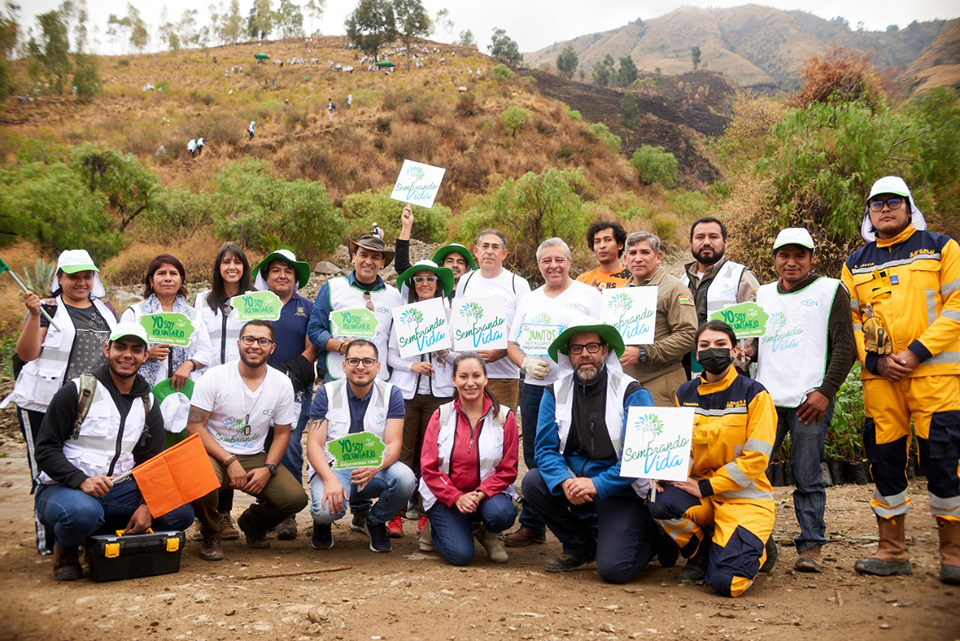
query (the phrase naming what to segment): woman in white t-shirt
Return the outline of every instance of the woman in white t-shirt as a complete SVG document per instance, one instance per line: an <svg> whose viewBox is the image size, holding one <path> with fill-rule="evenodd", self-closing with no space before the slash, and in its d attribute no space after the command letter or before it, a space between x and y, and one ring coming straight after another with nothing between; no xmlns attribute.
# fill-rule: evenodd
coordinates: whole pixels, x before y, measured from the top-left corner
<svg viewBox="0 0 960 641"><path fill-rule="evenodd" d="M249 263L243 249L233 244L227 243L221 248L213 264L211 280L211 289L200 292L195 299L194 306L200 314L207 332L212 351L212 365L217 365L237 360L239 356L237 345L240 330L243 324L235 319L235 310L229 302L230 298L253 290Z"/></svg>

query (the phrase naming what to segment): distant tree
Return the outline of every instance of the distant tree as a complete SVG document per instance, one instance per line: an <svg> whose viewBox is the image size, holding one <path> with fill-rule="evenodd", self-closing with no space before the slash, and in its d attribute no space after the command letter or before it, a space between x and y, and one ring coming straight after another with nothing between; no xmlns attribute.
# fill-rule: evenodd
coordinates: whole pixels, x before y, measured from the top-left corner
<svg viewBox="0 0 960 641"><path fill-rule="evenodd" d="M586 71L584 66L580 66L578 70L578 75L580 82L585 82L586 76Z"/></svg>
<svg viewBox="0 0 960 641"><path fill-rule="evenodd" d="M146 47L149 42L149 33L146 23L142 18L140 12L132 3L128 3L127 8L128 29L130 33L129 42L138 52L142 52Z"/></svg>
<svg viewBox="0 0 960 641"><path fill-rule="evenodd" d="M460 32L459 37L458 43L460 46L467 47L471 46L476 47L477 43L472 31L468 29Z"/></svg>
<svg viewBox="0 0 960 641"><path fill-rule="evenodd" d="M248 16L247 27L247 31L251 37L261 39L267 38L273 31L277 21L277 13L272 9L271 0L254 0Z"/></svg>
<svg viewBox="0 0 960 641"><path fill-rule="evenodd" d="M158 34L162 42L164 42L170 50L179 50L180 46L180 37L176 25L169 21L167 13L167 8L165 4L161 11L160 18L160 23L158 29Z"/></svg>
<svg viewBox="0 0 960 641"><path fill-rule="evenodd" d="M278 9L275 13L277 27L280 32L282 38L289 38L303 36L303 14L299 6L290 0L281 0Z"/></svg>
<svg viewBox="0 0 960 641"><path fill-rule="evenodd" d="M856 31L861 32L864 30L865 24L863 21L858 21L856 27Z"/></svg>
<svg viewBox="0 0 960 641"><path fill-rule="evenodd" d="M110 14L108 20L106 34L115 48L119 47L125 38L125 33L129 26L129 19L125 17L121 18L114 14Z"/></svg>
<svg viewBox="0 0 960 641"><path fill-rule="evenodd" d="M52 91L58 94L62 94L65 83L73 70L69 55L70 51L68 30L62 8L37 15L37 22L40 29L39 43L32 35L26 46L29 54L28 73L34 80L46 82Z"/></svg>
<svg viewBox="0 0 960 641"><path fill-rule="evenodd" d="M225 12L221 15L221 22L218 28L218 33L221 37L223 42L234 44L240 41L243 31L243 19L240 13L239 0L231 0L229 11Z"/></svg>
<svg viewBox="0 0 960 641"><path fill-rule="evenodd" d="M443 8L437 11L433 24L437 29L443 32L445 38L449 39L452 35L454 31L454 23L447 8Z"/></svg>
<svg viewBox="0 0 960 641"><path fill-rule="evenodd" d="M489 49L491 56L498 58L514 66L522 65L523 59L516 42L507 35L506 31L500 28L494 28Z"/></svg>
<svg viewBox="0 0 960 641"><path fill-rule="evenodd" d="M886 27L886 32L889 33L895 33L899 31L900 29L898 25L896 24L891 24Z"/></svg>
<svg viewBox="0 0 960 641"><path fill-rule="evenodd" d="M310 34L319 33L319 30L314 31L313 24L314 19L321 21L326 8L326 0L309 0L305 6L306 11L310 17Z"/></svg>
<svg viewBox="0 0 960 641"><path fill-rule="evenodd" d="M177 31L179 35L181 46L190 47L197 47L200 43L200 31L197 25L198 9L187 9L182 14L177 26Z"/></svg>
<svg viewBox="0 0 960 641"><path fill-rule="evenodd" d="M601 63L595 63L591 72L592 78L594 83L600 86L608 86L615 76L615 62L611 54L607 54Z"/></svg>
<svg viewBox="0 0 960 641"><path fill-rule="evenodd" d="M505 127L511 131L511 135L514 136L521 130L525 123L530 112L526 109L516 106L509 106L501 114L501 120Z"/></svg>
<svg viewBox="0 0 960 641"><path fill-rule="evenodd" d="M850 26L849 21L845 18L839 15L830 19L830 22L837 24L843 27L848 30L850 30Z"/></svg>
<svg viewBox="0 0 960 641"><path fill-rule="evenodd" d="M394 0L393 4L397 34L406 47L407 69L410 69L410 59L413 41L418 38L423 38L429 35L432 29L430 18L421 0Z"/></svg>
<svg viewBox="0 0 960 641"><path fill-rule="evenodd" d="M591 125L590 131L597 139L616 153L619 154L622 148L622 139L618 136L612 133L606 124L597 122Z"/></svg>
<svg viewBox="0 0 960 641"><path fill-rule="evenodd" d="M691 49L691 58L693 65L694 69L698 68L701 62L702 57L701 54L701 50L698 45L694 45Z"/></svg>
<svg viewBox="0 0 960 641"><path fill-rule="evenodd" d="M641 113L639 107L639 102L636 96L632 91L625 92L620 102L621 116L621 123L625 129L633 129L640 123L641 117Z"/></svg>
<svg viewBox="0 0 960 641"><path fill-rule="evenodd" d="M620 66L617 75L617 82L620 87L629 87L637 80L638 74L638 70L631 56L620 57Z"/></svg>
<svg viewBox="0 0 960 641"><path fill-rule="evenodd" d="M99 61L98 57L86 52L87 40L87 24L88 16L86 0L80 0L75 4L76 14L74 66L73 91L79 100L84 101L92 100L100 92Z"/></svg>
<svg viewBox="0 0 960 641"><path fill-rule="evenodd" d="M152 206L155 191L159 183L156 174L141 164L134 156L120 153L116 151L99 149L90 144L78 146L72 153L69 162L71 169L76 173L91 192L104 195L119 220L119 231L123 231L139 215Z"/></svg>
<svg viewBox="0 0 960 641"><path fill-rule="evenodd" d="M360 0L356 9L350 14L345 22L345 28L348 39L367 54L376 57L380 48L397 37L397 25L393 6L390 0Z"/></svg>
<svg viewBox="0 0 960 641"><path fill-rule="evenodd" d="M17 14L20 7L11 1L7 1L0 15L0 100L13 93L15 87L11 62L13 53L16 47L19 37L19 25Z"/></svg>
<svg viewBox="0 0 960 641"><path fill-rule="evenodd" d="M644 26L644 21L639 17L637 18L631 23L637 26L642 27Z"/></svg>
<svg viewBox="0 0 960 641"><path fill-rule="evenodd" d="M556 63L557 71L563 76L569 80L573 77L579 62L577 54L571 46L566 46L558 57Z"/></svg>
<svg viewBox="0 0 960 641"><path fill-rule="evenodd" d="M632 156L630 162L637 170L640 181L646 184L659 183L668 188L675 188L678 177L678 161L672 153L666 152L662 146L656 146L642 145Z"/></svg>

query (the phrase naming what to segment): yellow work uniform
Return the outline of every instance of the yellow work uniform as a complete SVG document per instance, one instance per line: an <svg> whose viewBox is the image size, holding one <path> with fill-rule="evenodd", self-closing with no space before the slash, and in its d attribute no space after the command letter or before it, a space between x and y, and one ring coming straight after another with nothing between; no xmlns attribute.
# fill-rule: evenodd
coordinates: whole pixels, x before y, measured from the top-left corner
<svg viewBox="0 0 960 641"><path fill-rule="evenodd" d="M776 410L771 397L761 384L739 373L731 366L722 381L711 383L702 378L687 382L676 391L677 406L695 408L695 421L693 431L691 477L699 480L700 499L671 485L650 506L651 511L687 558L693 556L705 538L704 528L714 527L705 581L719 593L737 597L749 588L766 558L765 545L773 530L776 512L771 485L765 474L775 439L777 420Z"/></svg>
<svg viewBox="0 0 960 641"><path fill-rule="evenodd" d="M921 469L927 478L932 513L938 518L960 521L960 300L960 245L946 235L917 230L910 225L893 239L879 239L854 252L845 263L841 279L851 294L851 311L862 371L865 414L864 443L876 488L871 505L876 515L887 519L909 511L906 471L911 417L918 440ZM908 349L921 361L911 374L898 382L890 382L878 373L877 366L883 352L895 354Z"/></svg>

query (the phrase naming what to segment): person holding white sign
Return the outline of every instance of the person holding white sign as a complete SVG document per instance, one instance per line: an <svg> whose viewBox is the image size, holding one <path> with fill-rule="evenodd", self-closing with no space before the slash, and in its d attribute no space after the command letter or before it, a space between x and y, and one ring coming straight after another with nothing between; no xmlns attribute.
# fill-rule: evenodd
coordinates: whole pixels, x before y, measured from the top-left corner
<svg viewBox="0 0 960 641"><path fill-rule="evenodd" d="M537 262L545 284L519 301L508 339L508 357L526 374L520 400L522 420L524 462L528 469L536 468L534 445L541 399L545 389L558 379L559 366L548 356L548 347L572 321L583 315L599 317L601 298L599 290L569 277L572 258L568 245L561 238L551 238L542 242L536 252ZM529 505L524 504L520 517L520 528L504 538L508 547L521 547L545 541L545 525Z"/></svg>
<svg viewBox="0 0 960 641"><path fill-rule="evenodd" d="M546 561L546 572L568 572L596 559L598 575L606 582L623 583L632 580L661 549L661 543L670 543L653 519L643 498L649 491L648 480L621 477L620 472L628 408L634 406L651 407L652 396L635 380L610 368L624 349L622 338L614 327L591 317L585 317L563 331L548 349L554 361L569 360L573 370L544 391L536 434L536 459L538 467L529 471L522 481L523 495L562 544L562 555ZM671 565L676 559L676 552L669 558L672 545L664 549L660 564Z"/></svg>
<svg viewBox="0 0 960 641"><path fill-rule="evenodd" d="M627 286L649 286L657 288L657 303L654 334L654 342L648 345L627 346L620 360L625 372L643 384L653 396L655 405L659 407L673 406L676 389L687 380L683 367L683 358L694 346L694 339L697 329L697 314L688 288L676 278L668 274L661 264L663 255L658 237L648 232L634 232L628 236L626 243L626 263L632 274L632 281Z"/></svg>
<svg viewBox="0 0 960 641"><path fill-rule="evenodd" d="M773 245L773 257L779 280L761 286L757 292L757 302L770 317L767 322L767 334L759 339L756 378L770 393L776 406L778 422L773 454L778 451L787 433L791 434L791 451L796 489L793 494L795 511L801 532L794 540L798 554L795 569L802 572L821 572L820 547L827 543L825 517L826 492L821 468L826 435L831 423L835 396L858 356L850 311L850 295L838 280L813 274L814 242L809 232L802 228L787 228L779 233Z"/></svg>
<svg viewBox="0 0 960 641"><path fill-rule="evenodd" d="M456 296L460 298L467 296L474 298L485 297L500 297L506 302L506 334L509 335L518 302L531 291L528 282L524 278L505 269L502 265L508 254L506 238L501 232L493 229L487 229L479 232L474 252L479 269L462 277L457 287ZM482 350L478 352L488 366L488 386L501 402L516 411L519 399L519 367L509 359L506 349Z"/></svg>
<svg viewBox="0 0 960 641"><path fill-rule="evenodd" d="M689 561L678 575L682 584L703 580L719 594L734 597L741 595L751 586L759 571L771 571L776 558L776 548L772 535L776 513L772 488L765 474L771 455L776 432L776 411L770 394L758 382L740 374L732 364L741 351L733 329L716 320L703 324L697 332L697 359L705 369L701 377L683 384L676 393L676 406L694 408L691 476L683 482L665 481L650 510Z"/></svg>
<svg viewBox="0 0 960 641"><path fill-rule="evenodd" d="M473 256L468 248L458 243L450 243L437 249L431 259L435 263L452 271L454 279L454 290L449 293L448 299L452 300L455 294L456 288L462 276L470 271L477 269L477 265ZM395 254L394 265L397 272L402 273L411 267L409 255L410 240L415 219L412 206L408 203L401 212L401 229L395 241Z"/></svg>

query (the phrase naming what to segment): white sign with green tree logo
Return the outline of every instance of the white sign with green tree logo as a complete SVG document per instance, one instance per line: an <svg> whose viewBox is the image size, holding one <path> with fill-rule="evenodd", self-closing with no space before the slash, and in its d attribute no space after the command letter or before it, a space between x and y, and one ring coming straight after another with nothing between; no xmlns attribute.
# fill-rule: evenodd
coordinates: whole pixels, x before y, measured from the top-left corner
<svg viewBox="0 0 960 641"><path fill-rule="evenodd" d="M425 207L431 208L436 197L446 169L412 161L405 159L391 195L391 199Z"/></svg>
<svg viewBox="0 0 960 641"><path fill-rule="evenodd" d="M628 409L620 476L671 481L685 481L688 477L688 468L690 460L694 412L693 408L661 408L632 406Z"/></svg>
<svg viewBox="0 0 960 641"><path fill-rule="evenodd" d="M535 315L527 322L520 325L518 332L517 343L521 350L528 356L547 356L549 347L564 329L564 325L551 322L552 318L549 313L544 312Z"/></svg>
<svg viewBox="0 0 960 641"><path fill-rule="evenodd" d="M458 297L453 299L451 316L454 346L455 351L470 351L503 349L507 347L506 301L502 298L492 297Z"/></svg>
<svg viewBox="0 0 960 641"><path fill-rule="evenodd" d="M644 286L612 289L605 289L602 294L601 320L605 323L615 326L621 335L626 345L641 345L652 344L654 340L658 290L657 286Z"/></svg>
<svg viewBox="0 0 960 641"><path fill-rule="evenodd" d="M409 358L426 353L449 349L452 344L451 334L445 307L441 298L435 298L430 300L397 307L392 310L394 323L392 331L396 334L401 358Z"/></svg>

